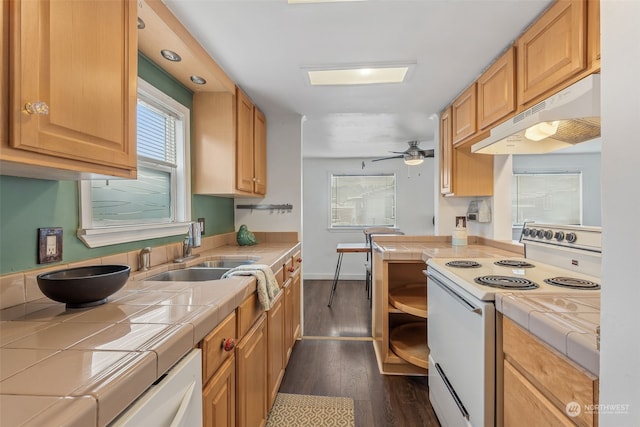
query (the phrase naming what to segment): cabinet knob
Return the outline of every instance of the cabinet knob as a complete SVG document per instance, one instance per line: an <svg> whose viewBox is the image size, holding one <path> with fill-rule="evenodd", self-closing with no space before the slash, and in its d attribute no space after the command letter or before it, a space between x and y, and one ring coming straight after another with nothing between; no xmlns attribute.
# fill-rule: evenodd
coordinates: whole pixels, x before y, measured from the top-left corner
<svg viewBox="0 0 640 427"><path fill-rule="evenodd" d="M234 349L236 344L234 339L232 338L227 338L222 340L222 348L226 351L228 352Z"/></svg>
<svg viewBox="0 0 640 427"><path fill-rule="evenodd" d="M289 267L288 270L289 272L293 272L296 270L292 267Z"/></svg>
<svg viewBox="0 0 640 427"><path fill-rule="evenodd" d="M300 263L302 262L302 258L297 258L297 262Z"/></svg>
<svg viewBox="0 0 640 427"><path fill-rule="evenodd" d="M32 103L27 101L24 108L27 113L31 115L37 114L40 115L48 115L49 111L48 105L43 101L36 101Z"/></svg>

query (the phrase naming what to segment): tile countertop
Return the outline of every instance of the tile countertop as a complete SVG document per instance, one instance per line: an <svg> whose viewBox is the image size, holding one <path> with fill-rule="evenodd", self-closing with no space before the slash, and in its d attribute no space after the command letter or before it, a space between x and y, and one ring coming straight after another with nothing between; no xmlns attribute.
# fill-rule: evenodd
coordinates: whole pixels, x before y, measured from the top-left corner
<svg viewBox="0 0 640 427"><path fill-rule="evenodd" d="M515 243L498 241L472 236L468 237L468 245L462 246L452 246L450 236L415 236L379 235L374 237L375 250L382 255L383 259L404 261L417 260L427 261L429 258L440 257L481 258L492 257L523 257L523 246Z"/></svg>
<svg viewBox="0 0 640 427"><path fill-rule="evenodd" d="M124 287L108 299L109 303L96 307L81 309L67 309L65 305L45 298L0 311L0 425L23 426L61 425L70 426L105 426L111 421L172 366L193 348L249 295L255 291L255 280L250 277L235 277L213 282L162 282L141 280L169 269L182 268L221 256L260 257L257 263L270 265L276 270L301 247L299 243L267 243L249 247L224 246L201 253L200 257L183 264L164 264L143 272L134 272Z"/></svg>
<svg viewBox="0 0 640 427"><path fill-rule="evenodd" d="M599 352L596 329L600 323L600 295L552 294L537 294L527 295L515 293L508 294L497 294L495 302L497 310L553 348L590 372L595 376L599 376Z"/></svg>

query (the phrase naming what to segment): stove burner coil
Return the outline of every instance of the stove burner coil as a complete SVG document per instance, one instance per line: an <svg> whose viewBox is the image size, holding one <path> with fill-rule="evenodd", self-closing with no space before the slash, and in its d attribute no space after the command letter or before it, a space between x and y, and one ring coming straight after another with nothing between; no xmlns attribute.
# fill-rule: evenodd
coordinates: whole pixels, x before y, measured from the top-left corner
<svg viewBox="0 0 640 427"><path fill-rule="evenodd" d="M517 260L511 260L507 259L505 260L500 260L494 263L496 265L505 267L520 268L532 268L536 266L532 264L525 261Z"/></svg>
<svg viewBox="0 0 640 427"><path fill-rule="evenodd" d="M518 277L494 275L490 275L486 276L481 276L474 279L475 283L482 285L496 288L507 289L524 290L535 289L539 287L539 285L527 279Z"/></svg>
<svg viewBox="0 0 640 427"><path fill-rule="evenodd" d="M469 260L456 260L448 262L445 265L449 267L460 268L477 268L481 266L481 264L475 261Z"/></svg>
<svg viewBox="0 0 640 427"><path fill-rule="evenodd" d="M597 283L588 280L569 277L554 277L552 278L544 279L544 282L551 285L556 286L574 289L582 289L593 290L600 289L600 285Z"/></svg>

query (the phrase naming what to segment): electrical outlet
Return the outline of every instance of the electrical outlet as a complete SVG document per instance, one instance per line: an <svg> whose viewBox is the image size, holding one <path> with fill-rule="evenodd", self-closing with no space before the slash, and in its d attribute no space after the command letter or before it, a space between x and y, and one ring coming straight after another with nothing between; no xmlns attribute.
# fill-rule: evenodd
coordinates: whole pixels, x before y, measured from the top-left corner
<svg viewBox="0 0 640 427"><path fill-rule="evenodd" d="M54 227L50 228L38 228L38 263L40 264L58 262L62 260L62 237L63 229L60 227Z"/></svg>
<svg viewBox="0 0 640 427"><path fill-rule="evenodd" d="M200 225L201 235L204 235L205 233L205 218L198 218L197 221Z"/></svg>

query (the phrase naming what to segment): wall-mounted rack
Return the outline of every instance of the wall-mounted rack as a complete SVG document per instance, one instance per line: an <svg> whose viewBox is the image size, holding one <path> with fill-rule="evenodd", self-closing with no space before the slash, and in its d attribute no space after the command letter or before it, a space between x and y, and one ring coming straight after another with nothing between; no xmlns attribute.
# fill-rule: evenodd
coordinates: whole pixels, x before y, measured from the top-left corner
<svg viewBox="0 0 640 427"><path fill-rule="evenodd" d="M293 207L291 204L249 204L247 205L237 205L235 209L263 210L280 211L291 211Z"/></svg>

